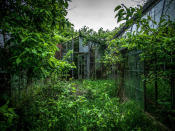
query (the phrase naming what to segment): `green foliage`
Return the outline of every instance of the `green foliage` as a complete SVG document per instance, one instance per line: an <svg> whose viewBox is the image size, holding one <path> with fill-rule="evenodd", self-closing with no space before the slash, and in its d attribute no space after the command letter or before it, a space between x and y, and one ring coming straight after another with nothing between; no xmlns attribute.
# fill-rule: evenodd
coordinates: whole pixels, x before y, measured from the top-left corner
<svg viewBox="0 0 175 131"><path fill-rule="evenodd" d="M174 122L172 117L170 118L168 114L173 114L171 107L172 106L171 101L171 97L170 93L171 87L170 82L174 81L175 73L174 66L175 68L175 54L174 56L175 48L175 22L172 21L166 16L160 18L160 22L158 23L149 16L146 18L142 18L142 10L138 10L136 7L132 16L129 10L133 8L128 8L123 5L115 8L118 12L117 17L118 21L122 20L127 21L125 25L126 28L131 25L131 27L134 23L137 27L136 31L132 32L125 33L122 38L116 38L112 40L108 43L108 49L105 58L105 62L110 63L111 61L120 65L128 62L129 54L131 52L135 52L140 51L140 62L144 63L144 76L143 80L147 81L146 82L147 93L147 110L151 112L155 115L158 116L159 120L164 122L167 126L171 126L174 124L168 124ZM156 93L155 89L157 83L158 90ZM128 71L127 67L124 68ZM156 94L159 96L156 98ZM127 29L124 31L127 32ZM169 123L166 122L169 121Z"/></svg>
<svg viewBox="0 0 175 131"><path fill-rule="evenodd" d="M162 130L160 126L157 124L155 122L152 118L147 116L138 106L137 103L136 103L132 101L128 101L120 105L120 109L122 113L124 118L123 117L123 122L121 124L121 130L134 130L141 131L139 130L147 131L152 130L156 131L158 130Z"/></svg>
<svg viewBox="0 0 175 131"><path fill-rule="evenodd" d="M117 88L116 89L114 81L106 80L101 80L95 81L85 80L82 82L78 81L70 82L63 81L59 81L55 84L49 83L46 85L39 85L34 87L35 91L30 94L32 95L25 96L21 103L16 107L16 111L19 117L17 128L21 130L106 130L137 130L148 130L152 128L157 129L143 113L133 102L129 102L122 104L119 103L119 98L115 97Z"/></svg>
<svg viewBox="0 0 175 131"><path fill-rule="evenodd" d="M97 32L92 29L90 29L87 27L86 26L82 28L79 32L80 32L80 36L84 37L83 38L83 41L85 45L88 45L91 51L91 53L94 49L98 49L101 53L101 59L97 62L104 63L107 65L105 66L109 66L109 62L111 66L112 63L114 63L114 57L111 57L107 54L111 54L109 53L113 51L111 50L107 50L109 48L107 48L109 44L115 35L123 25L122 24L119 28L115 28L115 29L111 31L107 30L106 31L101 28ZM106 51L106 54L105 52Z"/></svg>
<svg viewBox="0 0 175 131"><path fill-rule="evenodd" d="M129 26L135 24L136 24L137 28L137 30L133 32L128 32L125 36L120 38L116 38L108 42L108 49L105 56L105 61L106 63L110 63L110 62L114 63L118 62L119 63L125 61L124 57L122 56L121 51L123 49L131 51L132 50L137 50L141 51L140 57L142 61L144 61L147 63L152 63L148 65L147 64L148 75L150 77L155 75L153 75L155 69L160 70L165 63L169 70L165 71L156 72L159 74L158 77L165 77L169 76L173 74L174 76L174 72L172 67L174 66L174 61L173 63L174 57L173 52L175 51L174 42L175 32L174 34L175 27L175 23L169 20L163 19L165 18L160 18L160 22L158 23L155 21L149 16L146 18L141 18L142 14L142 7L137 7L133 9L132 8L128 8L123 5L116 7L115 11L119 10L118 14L117 15L118 19L124 20L128 20L125 26ZM124 12L125 15L123 16L121 12ZM136 19L136 22L133 22L133 19ZM152 22L153 26L149 24Z"/></svg>
<svg viewBox="0 0 175 131"><path fill-rule="evenodd" d="M117 22L121 22L121 21L126 23L127 26L131 25L133 22L133 20L137 20L134 22L139 22L140 19L142 15L142 6L134 7L129 7L129 8L127 7L123 4L119 5L114 9L114 12L118 12L117 13L115 16L116 19L117 17Z"/></svg>
<svg viewBox="0 0 175 131"><path fill-rule="evenodd" d="M5 40L5 47L2 49L0 57L3 58L3 69L12 75L16 74L20 76L25 70L28 80L32 78L40 79L42 77L46 78L51 77L51 83L36 85L30 89L31 93L27 91L24 98L20 99L16 105L14 105L15 109L8 106L8 103L0 107L0 129L5 130L14 127L13 129L20 130L93 130L141 130L159 130L144 114L133 102L127 102L123 104L119 103L119 99L116 97L117 89L114 81L104 80L95 81L87 80L70 82L58 80L61 76L67 74L71 68L75 68L74 64L68 63L73 51L69 51L62 60L55 59L55 52L59 50L56 45L69 40L78 34L71 28L71 24L65 17L67 13L68 4L68 0L33 0L15 1L7 0L8 2L1 1L2 11L0 14L1 19L0 24L1 34L10 36L10 39ZM101 29L97 32L85 27L80 32L80 36L83 36L85 44L92 42L91 48L99 46L103 50L107 48L104 63L114 64L125 61L120 51L121 47L130 50L142 50L141 57L143 61L151 62L156 55L156 63L149 64L150 70L148 76L154 79L153 69L157 66L161 68L163 62L166 60L166 64L170 67L168 72L157 72L160 79L167 76L174 75L172 68L175 64L170 60L174 59L175 25L172 21L162 21L158 24L150 18L146 19L139 19L141 15L141 7L135 8L128 8L123 5L115 8L118 12L116 16L119 22L125 19L127 27L134 22L132 17L137 17L138 30L132 34L128 33L125 38L111 40L121 27L111 31L105 31ZM150 20L159 27L156 30L148 25Z"/></svg>
<svg viewBox="0 0 175 131"><path fill-rule="evenodd" d="M14 119L18 117L17 116L14 110L14 108L12 108L8 107L9 101L7 103L1 106L0 107L0 129L3 131L4 131L15 125L15 124L14 121L15 123Z"/></svg>
<svg viewBox="0 0 175 131"><path fill-rule="evenodd" d="M107 40L111 38L111 34L113 34L108 30L104 31L106 30L103 30L103 28L100 28L97 32L92 29L87 28L89 27L84 26L79 32L80 32L80 37L81 35L84 39L83 38L84 44L86 44L87 46L88 42L93 42L93 44L88 46L90 46L90 48L97 47L99 47L103 49L103 51L106 47L106 44L105 44ZM117 30L116 28L113 32L116 30Z"/></svg>
<svg viewBox="0 0 175 131"><path fill-rule="evenodd" d="M46 77L50 76L53 72L59 73L63 70L68 70L73 67L67 62L55 59L55 52L58 51L58 47L56 45L61 43L69 39L68 36L64 35L66 31L63 31L63 27L67 30L71 30L70 28L71 24L65 17L67 13L68 4L68 0L51 0L45 1L41 0L33 1L34 0L14 1L8 0L3 2L1 2L3 11L0 14L2 18L0 24L1 34L5 34L9 36L9 39L6 39L5 42L4 52L1 52L1 56L2 58L6 56L6 59L3 64L5 70L12 75L16 74L17 75L23 74L23 72L26 72L28 82L33 78L37 78L38 79L42 77L46 78Z"/></svg>
<svg viewBox="0 0 175 131"><path fill-rule="evenodd" d="M54 28L55 31L55 28L61 29L63 28L65 24L70 24L66 19L65 17L67 13L68 4L68 0L46 0L48 1L40 0L21 0L15 1L7 0L5 1L1 1L2 12L0 13L1 19L1 26L0 28L5 32L9 32L9 28L10 29L17 27L21 27L35 32L37 31L50 33Z"/></svg>
<svg viewBox="0 0 175 131"><path fill-rule="evenodd" d="M55 130L53 129L62 130L68 130L73 129L77 130L90 129L101 129L106 128L111 126L111 121L114 121L114 125L118 121L119 117L118 107L113 105L118 101L117 98L110 99L110 97L102 91L108 90L104 88L111 88L114 84L109 81L99 82L84 81L82 87L77 87L82 83L77 82L73 83L61 82L58 83L54 86L47 86L43 88L36 94L34 94L34 101L24 101L25 106L19 109L19 113L25 113L25 116L21 114L22 118L25 123L20 123L23 125L28 122L30 123L29 130L31 127L35 130L37 129L39 130L46 129ZM35 120L33 124L31 121L32 119ZM34 116L38 116L39 114L39 119ZM32 108L28 108L29 104ZM92 86L96 84L96 87ZM99 84L97 87L97 82ZM25 128L27 127L22 127Z"/></svg>
<svg viewBox="0 0 175 131"><path fill-rule="evenodd" d="M157 29L151 28L148 24L144 19L141 27L139 32L128 33L125 37L118 39L113 40L109 43L108 48L109 49L111 53L110 54L111 56L115 56L115 60L119 62L122 60L119 49L123 48L127 48L129 50L140 50L142 51L140 55L142 61L146 61L148 62L156 59L156 63L149 64L150 76L150 78L152 73L151 71L155 69L155 65L159 69L165 62L166 60L166 66L172 67L175 64L170 60L175 58L174 57L171 53L175 51L174 42L175 33L174 32L175 28L175 24L173 22L169 21L157 24L158 28ZM159 77L169 75L166 73L175 73L169 68L170 70L167 72L161 72L159 73Z"/></svg>

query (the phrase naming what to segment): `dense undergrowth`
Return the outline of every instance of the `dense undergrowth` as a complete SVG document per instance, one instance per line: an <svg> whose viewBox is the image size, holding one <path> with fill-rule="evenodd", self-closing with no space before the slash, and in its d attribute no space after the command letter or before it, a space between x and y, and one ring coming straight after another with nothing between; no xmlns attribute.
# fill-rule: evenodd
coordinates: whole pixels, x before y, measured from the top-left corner
<svg viewBox="0 0 175 131"><path fill-rule="evenodd" d="M0 110L0 114L5 116L3 120L1 120L0 125L2 130L34 130L32 131L41 130L62 130L66 131L73 130L106 130L110 131L115 130L154 130L160 130L153 123L150 119L145 116L141 109L138 108L134 102L128 101L123 103L119 103L119 100L116 96L117 89L114 81L106 80L99 80L95 81L87 80L81 81L68 82L59 81L55 84L50 83L47 85L41 85L35 86L35 89L26 96L15 105L14 108L9 108L6 104L6 108L10 110L3 114Z"/></svg>

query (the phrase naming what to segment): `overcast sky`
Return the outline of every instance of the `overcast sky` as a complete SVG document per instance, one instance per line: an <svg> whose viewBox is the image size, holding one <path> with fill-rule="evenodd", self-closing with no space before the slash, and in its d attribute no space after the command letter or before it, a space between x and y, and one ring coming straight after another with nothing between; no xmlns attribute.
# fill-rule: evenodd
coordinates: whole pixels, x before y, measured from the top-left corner
<svg viewBox="0 0 175 131"><path fill-rule="evenodd" d="M100 27L101 27L106 30L107 29L111 30L118 26L120 24L117 24L116 19L113 17L115 16L114 9L117 5L124 4L127 6L135 6L140 3L139 0L72 0L72 2L70 2L68 14L67 18L71 21L70 22L74 24L75 29L77 29L77 30L81 28L85 25L97 31Z"/></svg>

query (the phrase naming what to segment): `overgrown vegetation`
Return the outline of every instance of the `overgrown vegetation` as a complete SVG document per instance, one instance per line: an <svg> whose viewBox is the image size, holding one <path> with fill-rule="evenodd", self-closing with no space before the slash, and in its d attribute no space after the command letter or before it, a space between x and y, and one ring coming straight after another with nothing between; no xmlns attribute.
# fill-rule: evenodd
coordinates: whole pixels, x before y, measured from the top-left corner
<svg viewBox="0 0 175 131"><path fill-rule="evenodd" d="M174 54L175 50L175 32L174 34L175 27L175 23L169 18L171 17L163 16L160 18L160 22L157 22L148 15L147 17L143 18L142 15L142 8L128 8L123 5L116 7L115 11L119 11L117 13L118 21L125 20L126 22L125 27L126 29L134 24L137 26L136 30L131 32L126 33L123 37L114 39L109 42L108 49L105 56L106 62L117 63L121 66L126 65L129 56L128 52L135 52L140 51L139 57L141 62L144 63L144 67L143 80L145 83L145 89L146 99L147 103L145 103L147 109L146 110L150 112L167 125L173 128L174 118L174 96L173 91L174 93L175 64L174 60L175 58ZM163 117L166 111L167 117ZM121 49L125 51L125 53L122 52ZM169 121L169 124L166 122Z"/></svg>
<svg viewBox="0 0 175 131"><path fill-rule="evenodd" d="M26 72L27 79L27 83L31 83L31 78L36 78L38 79L43 77L45 78L53 73L53 71L57 73L65 69L64 68L65 65L66 70L72 66L67 64L69 63L58 60L54 57L55 53L58 49L56 45L67 40L72 34L66 34L63 32L69 32L71 24L65 17L67 13L68 1L61 0L57 0L41 1L43 0L33 1L27 0L23 1L19 0L20 1L14 1L8 0L6 1L1 1L1 12L0 33L3 34L4 48L1 49L0 57L2 61L1 68L12 75L24 76ZM59 66L61 68L56 68ZM22 25L19 23L23 23Z"/></svg>
<svg viewBox="0 0 175 131"><path fill-rule="evenodd" d="M0 130L4 131L7 130L40 130L97 130L103 131L122 130L143 130L147 131L154 130L165 130L162 125L157 123L155 119L148 117L138 105L135 101L128 100L124 93L124 66L127 62L127 52L125 55L122 51L128 52L133 51L140 51L139 57L144 64L144 71L142 75L146 95L145 99L148 105L146 110L153 114L158 119L171 127L174 122L174 99L173 89L175 77L175 54L175 23L165 17L161 17L159 22L154 21L149 15L147 18L142 18L142 7L128 8L124 5L115 7L117 22L125 21L125 23L111 31L100 29L96 32L92 29L85 26L78 32L73 30L73 26L66 18L69 0L6 0L0 2L0 33L3 37L3 45L0 49L0 75L3 74L3 80L5 84L0 88L2 91L0 98ZM85 45L89 43L90 50L95 57L94 48L98 47L103 52L100 61L108 67L103 71L110 70L115 66L120 68L116 71L120 72L117 77L120 79L119 84L111 80L75 80L70 78L70 72L75 66L73 61L71 64L69 60L74 50L67 51L62 58L57 59L54 53L63 51L57 45L64 45L64 43L78 36L82 36ZM124 37L118 38L114 37L124 26L126 30L131 24L136 24L137 28L136 31L127 33ZM124 101L119 98L120 97L125 97ZM150 21L154 26L150 27Z"/></svg>
<svg viewBox="0 0 175 131"><path fill-rule="evenodd" d="M144 114L132 101L127 102L121 105L118 98L114 96L116 96L116 92L117 90L114 81L106 80L91 81L89 80L83 80L82 82L78 81L73 82L59 81L54 85L51 83L47 85L40 85L32 87L36 89L28 94L28 95L21 99L15 107L15 110L7 107L7 105L7 104L1 107L2 115L7 116L7 119L1 120L1 129L3 130L7 129L22 130L147 130L158 129ZM2 112L7 108L9 112ZM11 118L13 114L13 119Z"/></svg>

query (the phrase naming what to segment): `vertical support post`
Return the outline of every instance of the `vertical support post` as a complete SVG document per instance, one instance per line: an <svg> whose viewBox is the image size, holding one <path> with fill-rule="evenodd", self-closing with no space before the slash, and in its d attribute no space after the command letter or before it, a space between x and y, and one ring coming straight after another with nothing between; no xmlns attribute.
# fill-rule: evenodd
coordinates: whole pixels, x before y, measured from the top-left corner
<svg viewBox="0 0 175 131"><path fill-rule="evenodd" d="M4 48L6 40L4 31L2 31L3 41L1 46L3 47L1 48Z"/></svg>
<svg viewBox="0 0 175 131"><path fill-rule="evenodd" d="M72 52L73 50L72 55L72 64L74 61L74 45L73 34L72 36ZM72 69L72 79L74 76L74 69Z"/></svg>
<svg viewBox="0 0 175 131"><path fill-rule="evenodd" d="M175 80L173 76L171 76L171 105L172 109L175 109Z"/></svg>
<svg viewBox="0 0 175 131"><path fill-rule="evenodd" d="M113 73L112 77L114 78L111 79L115 80L115 66L114 65L116 64L112 64L112 75Z"/></svg>
<svg viewBox="0 0 175 131"><path fill-rule="evenodd" d="M83 59L84 65L83 63L84 67L83 66L84 74L84 78L83 76L84 79L87 78L87 66L86 68L87 61L86 60L87 56L85 52L84 57L84 61Z"/></svg>
<svg viewBox="0 0 175 131"><path fill-rule="evenodd" d="M78 67L78 80L79 78L79 53L78 55L78 59L77 57L78 64L77 69Z"/></svg>
<svg viewBox="0 0 175 131"><path fill-rule="evenodd" d="M146 62L144 60L144 79L143 83L144 89L144 111L148 110L147 109L147 95L146 92L147 94L146 83L146 79L147 75L146 72L147 74L146 66Z"/></svg>
<svg viewBox="0 0 175 131"><path fill-rule="evenodd" d="M175 80L174 71L175 69L174 64L173 64L175 59L173 59L173 56L174 52L172 52L171 55L171 79L170 77L171 83L171 105L172 109L175 109Z"/></svg>
<svg viewBox="0 0 175 131"><path fill-rule="evenodd" d="M156 70L155 79L155 98L156 108L158 104L158 90L157 77L157 72Z"/></svg>
<svg viewBox="0 0 175 131"><path fill-rule="evenodd" d="M119 75L120 73L119 78L119 87L117 95L120 99L121 101L124 97L124 69L125 71L124 67L124 63L122 62L123 63L119 64Z"/></svg>
<svg viewBox="0 0 175 131"><path fill-rule="evenodd" d="M80 56L80 79L82 79L83 75L82 66L83 62L83 58L81 54Z"/></svg>
<svg viewBox="0 0 175 131"><path fill-rule="evenodd" d="M155 54L155 73L154 71L155 75L155 102L157 108L158 100L158 89L157 76L157 54Z"/></svg>
<svg viewBox="0 0 175 131"><path fill-rule="evenodd" d="M68 50L67 43L66 41L66 43L66 54Z"/></svg>
<svg viewBox="0 0 175 131"><path fill-rule="evenodd" d="M95 55L94 59L95 69L95 81L96 79L96 50L94 50L95 52L94 51Z"/></svg>
<svg viewBox="0 0 175 131"><path fill-rule="evenodd" d="M90 53L88 51L87 58L87 79L91 78L90 77Z"/></svg>
<svg viewBox="0 0 175 131"><path fill-rule="evenodd" d="M112 71L111 76L113 80L113 62L112 64L112 68L111 66Z"/></svg>
<svg viewBox="0 0 175 131"><path fill-rule="evenodd" d="M166 0L164 0L163 3L163 5L161 15L160 19L162 19L164 14L165 6L165 4Z"/></svg>
<svg viewBox="0 0 175 131"><path fill-rule="evenodd" d="M100 63L101 69L101 79L103 79L103 63Z"/></svg>
<svg viewBox="0 0 175 131"><path fill-rule="evenodd" d="M158 102L158 90L157 77L157 73L156 71L155 78L155 102L157 108Z"/></svg>

